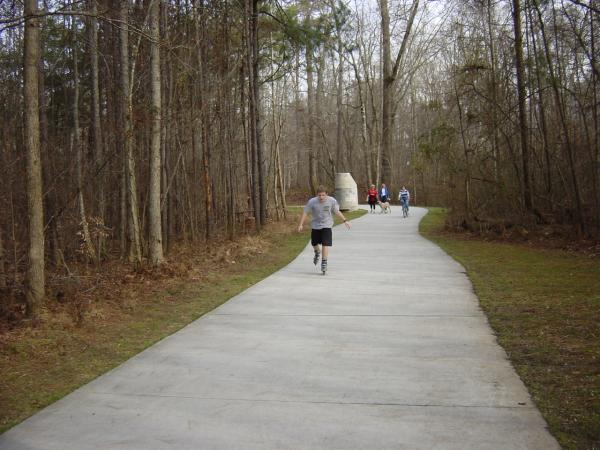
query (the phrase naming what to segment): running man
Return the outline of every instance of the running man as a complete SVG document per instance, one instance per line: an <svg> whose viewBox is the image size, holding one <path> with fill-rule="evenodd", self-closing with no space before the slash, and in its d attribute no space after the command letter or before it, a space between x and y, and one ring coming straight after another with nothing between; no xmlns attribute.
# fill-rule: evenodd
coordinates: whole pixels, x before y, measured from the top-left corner
<svg viewBox="0 0 600 450"><path fill-rule="evenodd" d="M310 199L305 206L298 227L298 232L303 231L303 226L308 214L312 215L311 224L311 241L314 251L313 263L316 265L321 257L321 271L324 276L327 270L327 263L329 250L332 245L332 228L334 223L333 216L334 213L342 219L347 229L351 228L350 224L339 209L339 204L335 198L328 196L324 186L319 186L317 190L317 196Z"/></svg>

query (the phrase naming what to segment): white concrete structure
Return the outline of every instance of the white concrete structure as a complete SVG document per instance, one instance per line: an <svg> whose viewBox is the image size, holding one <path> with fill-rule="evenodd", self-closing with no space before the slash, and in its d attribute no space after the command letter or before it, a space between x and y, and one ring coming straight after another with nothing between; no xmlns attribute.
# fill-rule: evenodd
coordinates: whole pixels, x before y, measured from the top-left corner
<svg viewBox="0 0 600 450"><path fill-rule="evenodd" d="M350 173L336 173L335 180L335 197L339 204L342 211L350 211L358 209L358 197L357 184Z"/></svg>

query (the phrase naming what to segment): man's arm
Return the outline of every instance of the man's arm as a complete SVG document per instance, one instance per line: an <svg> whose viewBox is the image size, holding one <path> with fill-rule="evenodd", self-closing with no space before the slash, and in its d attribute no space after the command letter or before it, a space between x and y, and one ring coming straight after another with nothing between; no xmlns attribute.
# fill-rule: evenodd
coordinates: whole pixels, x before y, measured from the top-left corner
<svg viewBox="0 0 600 450"><path fill-rule="evenodd" d="M303 230L303 226L305 219L306 221L307 213L303 211L303 212L300 219L300 223L299 223L297 231L300 232Z"/></svg>
<svg viewBox="0 0 600 450"><path fill-rule="evenodd" d="M340 210L339 209L336 211L336 215L342 219L344 223L349 230L351 228L350 224Z"/></svg>

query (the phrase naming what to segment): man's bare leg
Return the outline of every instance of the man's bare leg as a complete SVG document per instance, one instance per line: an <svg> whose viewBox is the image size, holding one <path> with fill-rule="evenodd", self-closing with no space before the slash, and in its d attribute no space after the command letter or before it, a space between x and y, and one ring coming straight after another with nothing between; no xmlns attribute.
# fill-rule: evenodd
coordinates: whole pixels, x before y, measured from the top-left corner
<svg viewBox="0 0 600 450"><path fill-rule="evenodd" d="M325 274L327 269L327 261L330 247L328 246L322 246L322 247L321 270L323 274Z"/></svg>
<svg viewBox="0 0 600 450"><path fill-rule="evenodd" d="M315 266L318 262L321 255L321 246L322 245L318 244L314 246L313 247L314 251L314 255L313 262Z"/></svg>

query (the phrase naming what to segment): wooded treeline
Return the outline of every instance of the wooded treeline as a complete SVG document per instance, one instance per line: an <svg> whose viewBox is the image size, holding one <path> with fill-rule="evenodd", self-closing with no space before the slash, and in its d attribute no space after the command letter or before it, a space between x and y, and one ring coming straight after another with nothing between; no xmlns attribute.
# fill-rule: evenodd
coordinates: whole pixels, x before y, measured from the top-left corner
<svg viewBox="0 0 600 450"><path fill-rule="evenodd" d="M444 204L454 207L454 218L470 228L501 228L520 224L530 229L538 225L557 225L566 227L574 238L598 234L600 223L599 185L598 82L597 43L599 10L597 1L512 0L508 2L486 0L459 3L442 33L445 44L413 90L415 98L404 104L404 112L417 122L412 173L425 194L429 186L447 186Z"/></svg>
<svg viewBox="0 0 600 450"><path fill-rule="evenodd" d="M419 204L452 206L454 222L476 229L561 225L580 237L598 234L600 223L597 35L600 7L596 0L451 0L435 2L403 0L361 2L346 0L122 0L48 1L0 2L0 213L0 289L25 291L28 314L34 315L44 296L45 269L68 271L72 261L101 265L119 256L135 265L160 265L175 241L195 242L252 231L285 214L286 192L310 193L322 182L333 189L334 172L351 172L362 190L372 183L386 182L395 194L405 184Z"/></svg>

